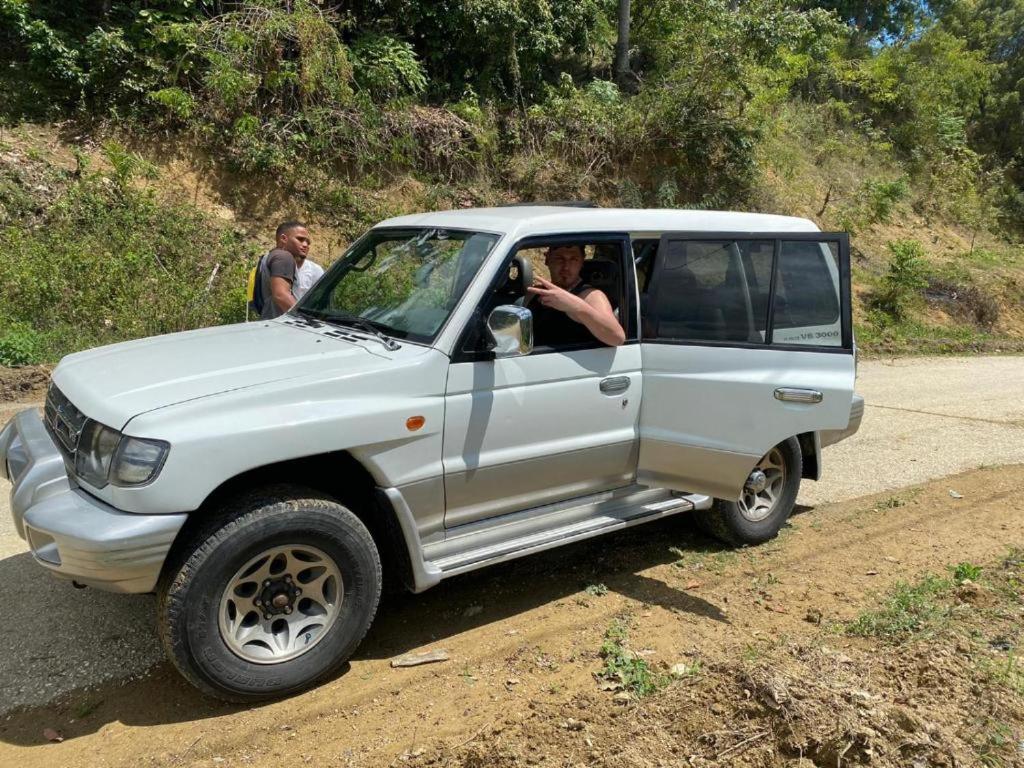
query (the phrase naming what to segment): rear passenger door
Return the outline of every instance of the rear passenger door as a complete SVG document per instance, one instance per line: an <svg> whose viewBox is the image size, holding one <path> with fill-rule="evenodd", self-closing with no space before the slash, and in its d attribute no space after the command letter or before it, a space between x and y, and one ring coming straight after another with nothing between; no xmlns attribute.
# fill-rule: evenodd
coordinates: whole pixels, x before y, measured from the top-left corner
<svg viewBox="0 0 1024 768"><path fill-rule="evenodd" d="M735 500L751 470L769 448L794 435L847 427L854 385L854 362L850 304L849 245L846 233L667 233L661 238L645 294L642 298L641 341L644 386L639 425L638 482Z"/></svg>

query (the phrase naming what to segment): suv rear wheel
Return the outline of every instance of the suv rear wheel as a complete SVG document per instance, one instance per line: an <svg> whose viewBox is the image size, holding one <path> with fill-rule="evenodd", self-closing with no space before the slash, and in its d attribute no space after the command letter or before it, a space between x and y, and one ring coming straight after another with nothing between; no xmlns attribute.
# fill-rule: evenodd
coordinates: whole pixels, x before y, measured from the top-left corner
<svg viewBox="0 0 1024 768"><path fill-rule="evenodd" d="M197 531L162 580L158 590L158 626L166 652L180 672L202 691L225 700L248 702L296 692L333 673L350 657L364 636L376 612L381 589L381 567L378 552L366 527L352 512L336 502L296 488L275 488L243 499L216 521Z"/></svg>
<svg viewBox="0 0 1024 768"><path fill-rule="evenodd" d="M710 509L697 513L699 526L713 536L733 545L758 544L774 538L792 512L798 492L802 470L802 455L798 440L790 437L767 452L751 472L739 499L735 501L716 500Z"/></svg>

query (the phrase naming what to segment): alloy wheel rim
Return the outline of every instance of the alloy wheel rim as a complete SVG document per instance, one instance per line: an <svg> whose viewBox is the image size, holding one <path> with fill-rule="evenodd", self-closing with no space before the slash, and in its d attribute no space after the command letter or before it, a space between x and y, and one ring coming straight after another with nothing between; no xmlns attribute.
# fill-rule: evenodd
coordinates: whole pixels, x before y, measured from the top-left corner
<svg viewBox="0 0 1024 768"><path fill-rule="evenodd" d="M306 545L291 544L270 548L247 561L229 581L222 595L218 615L221 637L231 651L244 660L259 664L276 664L299 657L314 648L327 634L337 619L344 597L344 586L341 574L334 560L318 548Z"/></svg>
<svg viewBox="0 0 1024 768"><path fill-rule="evenodd" d="M761 522L770 516L779 502L785 486L786 476L786 469L781 450L777 447L772 449L760 460L755 469L764 473L766 480L763 488L756 492L749 490L745 486L738 502L740 514L747 520L751 522Z"/></svg>

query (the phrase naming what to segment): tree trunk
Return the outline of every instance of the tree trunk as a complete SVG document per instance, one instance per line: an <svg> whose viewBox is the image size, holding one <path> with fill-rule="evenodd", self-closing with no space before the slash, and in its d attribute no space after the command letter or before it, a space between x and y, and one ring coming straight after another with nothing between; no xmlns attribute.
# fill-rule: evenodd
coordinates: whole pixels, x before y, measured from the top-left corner
<svg viewBox="0 0 1024 768"><path fill-rule="evenodd" d="M631 74L629 62L630 12L631 0L618 0L618 35L615 52L614 73L615 81L621 88L626 89L631 86Z"/></svg>

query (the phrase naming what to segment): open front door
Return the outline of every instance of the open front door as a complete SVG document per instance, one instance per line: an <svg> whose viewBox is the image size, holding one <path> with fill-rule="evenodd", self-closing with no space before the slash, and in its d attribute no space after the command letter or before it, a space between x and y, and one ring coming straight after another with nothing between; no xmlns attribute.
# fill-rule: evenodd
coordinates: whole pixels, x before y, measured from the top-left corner
<svg viewBox="0 0 1024 768"><path fill-rule="evenodd" d="M848 426L855 377L850 306L849 245L846 233L775 233L765 234L739 233L668 233L661 238L647 290L642 299L642 352L644 387L640 416L638 482L736 500L752 468L771 447L795 435Z"/></svg>

